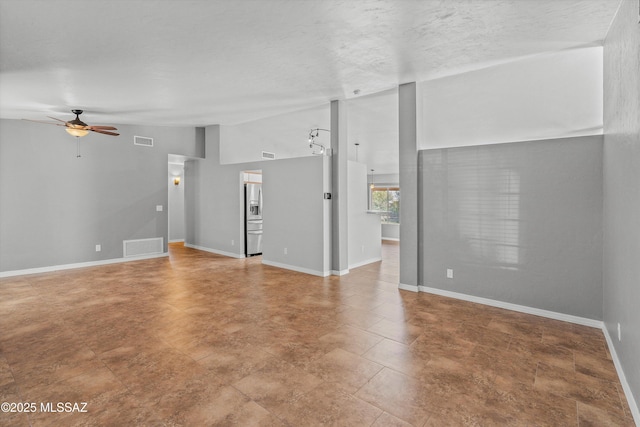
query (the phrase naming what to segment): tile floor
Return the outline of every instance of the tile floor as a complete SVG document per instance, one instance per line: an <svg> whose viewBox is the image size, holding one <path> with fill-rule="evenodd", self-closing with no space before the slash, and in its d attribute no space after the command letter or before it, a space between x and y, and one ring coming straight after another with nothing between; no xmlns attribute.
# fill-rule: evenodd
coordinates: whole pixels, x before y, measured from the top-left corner
<svg viewBox="0 0 640 427"><path fill-rule="evenodd" d="M355 270L343 277L320 278L261 265L259 257L239 261L171 244L171 257L43 274L0 279L0 402L36 403L35 413L0 413L0 425L49 426L95 425L118 426L148 425L339 426L456 426L465 425L634 426L601 330L422 293L398 291L398 245L384 244L384 260ZM48 402L57 409L57 402L86 403L86 412L46 412Z"/></svg>

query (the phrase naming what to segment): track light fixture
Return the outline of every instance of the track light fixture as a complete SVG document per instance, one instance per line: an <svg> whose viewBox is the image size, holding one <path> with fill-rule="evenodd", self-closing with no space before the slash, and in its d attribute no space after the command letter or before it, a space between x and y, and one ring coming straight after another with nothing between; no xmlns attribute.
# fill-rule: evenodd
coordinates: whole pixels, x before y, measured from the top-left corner
<svg viewBox="0 0 640 427"><path fill-rule="evenodd" d="M315 139L319 137L319 131L331 132L327 129L317 128L312 128L309 133L308 141L310 149L315 146L319 147L319 151L312 153L315 155L324 155L331 156L331 148L326 148L323 144L317 143Z"/></svg>

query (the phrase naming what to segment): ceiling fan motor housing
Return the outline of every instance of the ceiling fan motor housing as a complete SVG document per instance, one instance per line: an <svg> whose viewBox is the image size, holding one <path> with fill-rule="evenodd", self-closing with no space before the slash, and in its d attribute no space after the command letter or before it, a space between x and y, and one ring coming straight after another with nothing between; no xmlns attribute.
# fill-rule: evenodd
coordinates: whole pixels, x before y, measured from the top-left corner
<svg viewBox="0 0 640 427"><path fill-rule="evenodd" d="M72 126L73 127L81 126L82 127L86 127L87 125L79 119L79 115L83 113L83 110L79 110L75 109L70 111L72 111L72 113L76 114L76 118L75 119L68 122L67 123L67 124Z"/></svg>

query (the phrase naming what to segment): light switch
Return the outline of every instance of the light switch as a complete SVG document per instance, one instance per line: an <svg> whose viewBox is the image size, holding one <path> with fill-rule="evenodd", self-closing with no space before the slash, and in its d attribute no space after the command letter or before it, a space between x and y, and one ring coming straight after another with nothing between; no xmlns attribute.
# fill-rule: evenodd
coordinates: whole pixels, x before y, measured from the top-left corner
<svg viewBox="0 0 640 427"><path fill-rule="evenodd" d="M163 205L157 205L156 207L156 211L160 212L163 211Z"/></svg>

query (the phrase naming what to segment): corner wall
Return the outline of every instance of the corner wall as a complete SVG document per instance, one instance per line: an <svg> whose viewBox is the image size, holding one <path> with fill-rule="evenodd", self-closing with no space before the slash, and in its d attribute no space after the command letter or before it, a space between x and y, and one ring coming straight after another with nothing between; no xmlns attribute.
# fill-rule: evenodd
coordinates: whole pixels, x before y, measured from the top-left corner
<svg viewBox="0 0 640 427"><path fill-rule="evenodd" d="M624 0L604 42L604 268L604 322L629 387L635 399L635 422L640 424L640 347L640 247L640 30L637 1ZM621 327L621 340L618 340L618 322Z"/></svg>
<svg viewBox="0 0 640 427"><path fill-rule="evenodd" d="M205 128L205 158L197 160L185 162L185 198L186 236L185 245L221 254L240 258L244 257L243 198L240 190L242 182L241 171L260 169L259 162L230 165L220 165L219 157L220 137L220 126L214 125Z"/></svg>
<svg viewBox="0 0 640 427"><path fill-rule="evenodd" d="M186 245L218 254L240 258L244 258L244 228L242 184L242 170L262 170L264 205L263 214L263 263L317 275L325 275L325 245L331 243L325 241L325 202L322 195L325 190L324 176L326 157L317 156L225 165L220 165L220 127L216 125L206 127L206 159L185 162L185 205L187 222Z"/></svg>
<svg viewBox="0 0 640 427"><path fill-rule="evenodd" d="M196 128L117 125L119 137L91 134L77 141L58 127L23 121L2 119L0 123L0 272L18 272L24 270L119 259L123 257L123 240L163 237L166 250L168 237L167 205L168 201L167 156L171 154L197 156ZM133 135L153 137L154 147L134 146ZM76 142L80 143L81 158L76 158ZM163 205L163 211L157 212L156 205ZM102 246L99 253L95 249L98 244Z"/></svg>

